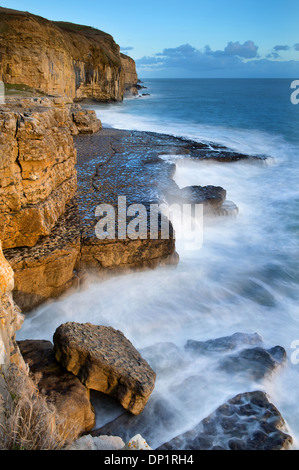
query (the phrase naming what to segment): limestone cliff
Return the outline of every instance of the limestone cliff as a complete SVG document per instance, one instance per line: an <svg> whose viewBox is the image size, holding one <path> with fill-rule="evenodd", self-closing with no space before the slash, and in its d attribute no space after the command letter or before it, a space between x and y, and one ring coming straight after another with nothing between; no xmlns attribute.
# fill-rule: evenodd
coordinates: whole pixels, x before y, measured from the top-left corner
<svg viewBox="0 0 299 470"><path fill-rule="evenodd" d="M133 59L121 53L121 59L122 67L124 75L124 96L133 95L138 95L138 91L136 86L138 82L138 76L136 70L136 65Z"/></svg>
<svg viewBox="0 0 299 470"><path fill-rule="evenodd" d="M44 100L43 105L35 109L35 103L31 103L31 114L28 113L28 105L23 104L20 110L16 108L10 110L8 106L2 106L0 113L0 153L1 157L0 170L0 236L3 241L4 248L10 248L18 246L33 246L41 236L48 235L58 219L64 212L67 201L76 193L76 154L69 124L70 119L69 110L64 107L48 106L48 102Z"/></svg>
<svg viewBox="0 0 299 470"><path fill-rule="evenodd" d="M4 257L2 251L2 245L0 240L0 371L5 371L12 364L16 364L25 371L26 367L16 342L15 335L16 331L20 328L23 322L23 317L20 310L12 300L12 291L14 287L14 274L12 269Z"/></svg>
<svg viewBox="0 0 299 470"><path fill-rule="evenodd" d="M110 35L91 27L62 22L54 22L29 13L6 9L0 7L0 77L6 84L24 84L38 91L53 95L64 95L74 99L90 98L101 101L122 100L127 84L137 80L131 72L134 62L131 58L122 59L119 47ZM123 63L131 65L124 70Z"/></svg>

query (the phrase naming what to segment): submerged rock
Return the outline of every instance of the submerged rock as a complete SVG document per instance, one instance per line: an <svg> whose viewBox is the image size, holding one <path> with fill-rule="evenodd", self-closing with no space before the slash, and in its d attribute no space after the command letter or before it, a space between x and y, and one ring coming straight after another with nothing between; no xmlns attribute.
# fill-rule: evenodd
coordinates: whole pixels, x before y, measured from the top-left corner
<svg viewBox="0 0 299 470"><path fill-rule="evenodd" d="M249 375L252 379L257 380L264 378L273 372L286 361L286 351L281 346L276 346L268 350L258 347L244 349L234 354L232 354L220 360L219 368L226 371L231 374L232 373L244 374Z"/></svg>
<svg viewBox="0 0 299 470"><path fill-rule="evenodd" d="M165 191L165 198L169 204L203 204L204 208L204 214L213 210L218 210L223 204L226 198L226 191L222 187L214 186L194 186L186 187L181 189L177 188L171 188Z"/></svg>
<svg viewBox="0 0 299 470"><path fill-rule="evenodd" d="M293 438L282 430L285 426L284 420L277 408L269 401L267 395L261 391L255 391L240 394L231 399L202 421L193 429L183 434L160 446L157 450L252 450L280 450L290 448Z"/></svg>
<svg viewBox="0 0 299 470"><path fill-rule="evenodd" d="M254 346L262 344L262 338L258 333L250 334L237 332L232 335L209 340L203 341L188 340L185 346L186 350L193 352L197 354L216 353L220 353L232 351L247 345L252 345Z"/></svg>
<svg viewBox="0 0 299 470"><path fill-rule="evenodd" d="M156 374L131 343L121 332L110 327L93 325L89 323L83 324L69 322L58 327L53 338L56 359L68 370L78 377L88 388L108 394L116 398L124 408L137 415L143 410L155 385Z"/></svg>
<svg viewBox="0 0 299 470"><path fill-rule="evenodd" d="M230 374L241 374L249 376L252 380L258 380L263 378L270 374L285 362L286 358L286 351L280 346L276 346L270 349L266 349L262 347L263 340L261 336L256 333L252 334L238 333L229 336L203 341L188 340L185 346L185 350L198 356L205 355L212 357L216 357L217 361L217 368L222 370Z"/></svg>
<svg viewBox="0 0 299 470"><path fill-rule="evenodd" d="M217 208L213 211L213 215L218 216L224 216L235 217L238 215L239 211L239 209L236 204L232 201L225 200L223 203L219 208Z"/></svg>

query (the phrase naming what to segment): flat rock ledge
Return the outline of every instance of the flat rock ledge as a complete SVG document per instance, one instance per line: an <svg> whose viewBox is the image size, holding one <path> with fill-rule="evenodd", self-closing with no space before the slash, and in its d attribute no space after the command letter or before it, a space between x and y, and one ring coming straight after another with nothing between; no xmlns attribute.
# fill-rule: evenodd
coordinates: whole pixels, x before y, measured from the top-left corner
<svg viewBox="0 0 299 470"><path fill-rule="evenodd" d="M93 325L89 323L82 324L73 322L68 322L58 327L53 337L55 357L65 368L79 378L82 383L89 389L96 390L112 396L118 400L125 409L136 415L140 414L143 410L155 385L156 374L131 343L121 332L110 327Z"/></svg>

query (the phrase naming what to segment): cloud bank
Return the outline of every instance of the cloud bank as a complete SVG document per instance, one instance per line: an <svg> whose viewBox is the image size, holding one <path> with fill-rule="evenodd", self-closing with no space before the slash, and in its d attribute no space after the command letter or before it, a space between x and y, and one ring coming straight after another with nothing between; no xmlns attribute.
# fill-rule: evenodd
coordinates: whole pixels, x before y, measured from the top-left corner
<svg viewBox="0 0 299 470"><path fill-rule="evenodd" d="M239 41L235 42L228 42L227 46L222 50L212 50L208 44L202 49L198 49L188 44L184 44L174 48L168 48L151 56L146 56L136 60L137 69L140 75L149 77L153 76L168 77L208 77L235 78L266 77L294 77L299 76L299 60L294 60L282 61L278 52L284 51L288 51L292 48L287 45L278 45L274 46L272 51L263 58L258 55L258 47L251 39L241 44ZM299 51L299 43L293 46L294 51Z"/></svg>

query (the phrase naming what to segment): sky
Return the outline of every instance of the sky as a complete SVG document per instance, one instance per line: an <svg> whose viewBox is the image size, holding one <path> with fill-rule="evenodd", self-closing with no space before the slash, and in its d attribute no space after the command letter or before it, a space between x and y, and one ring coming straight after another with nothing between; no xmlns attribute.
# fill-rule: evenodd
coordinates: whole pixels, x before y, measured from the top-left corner
<svg viewBox="0 0 299 470"><path fill-rule="evenodd" d="M0 0L0 6L33 13L51 20L67 21L92 26L111 34L124 52L132 57L136 62L138 74L144 78L232 78L260 77L265 78L299 78L299 0L152 0L148 2L132 0L97 1L67 0L53 0L49 3L38 0Z"/></svg>

